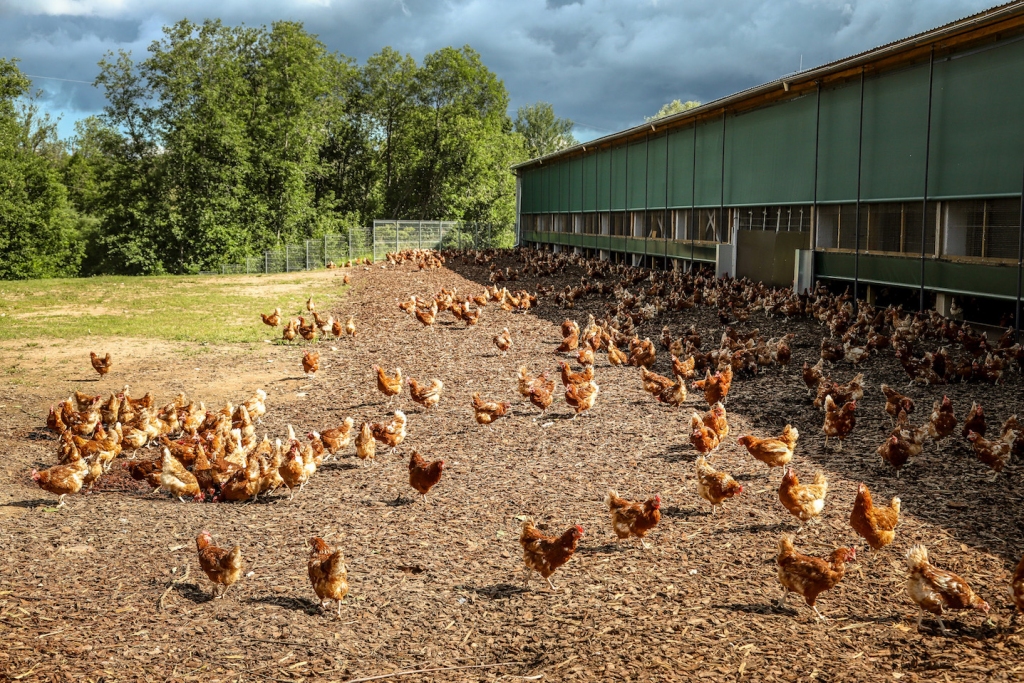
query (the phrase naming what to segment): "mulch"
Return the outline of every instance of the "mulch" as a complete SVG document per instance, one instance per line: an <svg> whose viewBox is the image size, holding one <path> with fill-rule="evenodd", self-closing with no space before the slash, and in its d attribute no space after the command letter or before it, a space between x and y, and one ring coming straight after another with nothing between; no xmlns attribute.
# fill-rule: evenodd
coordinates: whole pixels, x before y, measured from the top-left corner
<svg viewBox="0 0 1024 683"><path fill-rule="evenodd" d="M823 448L822 414L811 405L798 371L803 361L816 362L823 329L812 321L754 316L742 329L759 328L764 338L794 332L793 363L788 374L772 367L753 379L736 379L727 401L731 434L714 463L740 480L745 491L716 516L695 492L694 451L687 440L690 408L707 409L697 391L680 410L660 405L642 391L636 368L614 368L598 353L596 380L601 388L594 410L575 420L559 394L545 418L516 392L516 369L555 371L558 324L570 314L583 326L588 311L603 317L605 301L590 297L569 312L544 299L529 313L506 313L488 305L476 327L466 327L444 312L429 330L396 306L413 294L430 297L443 286L476 294L486 282L487 268L454 261L441 270L353 268L353 287L333 314L357 315L357 339L322 342L318 377L272 387L259 433L279 438L292 423L300 433L339 425L344 418L383 420L397 407L409 416L409 435L396 456L379 447L376 465L365 466L351 454L326 464L291 502L281 493L251 504L183 504L116 474L101 481L99 493L71 497L66 508L52 512L53 498L33 486L27 471L51 464L56 440L42 433L45 413L8 412L0 563L0 676L15 680L348 680L403 671L492 665L406 675L395 680L440 681L517 680L1019 680L1024 678L1024 623L1010 624L1008 578L1024 550L1024 466L1015 461L995 481L958 438L930 446L897 477L874 453L891 427L878 384L889 382L918 401L912 424L925 420L932 402L948 393L961 421L973 400L982 400L991 425L1024 410L1020 375L996 387L973 384L911 388L890 350L855 368L842 362L831 373L842 382L863 371L867 388L855 430L841 450ZM734 441L739 434L776 435L787 422L801 430L794 466L807 481L823 469L830 484L824 515L797 537L797 549L822 556L841 544L862 549L840 586L819 598L824 624L793 595L782 611L774 561L779 535L796 531L796 522L777 501L779 470L770 473ZM916 608L905 594L905 550L918 542L927 544L933 563L961 574L994 607L989 619L978 613L947 617L948 638L928 619L918 631ZM587 530L576 556L553 576L556 592L537 579L524 591L518 527L527 515L554 534L579 523ZM340 618L320 612L306 575L307 540L315 534L344 549L352 589ZM859 482L868 483L878 504L900 495L904 511L895 542L872 561L847 522ZM602 500L609 487L634 500L661 493L663 517L647 549L614 538ZM195 559L194 537L208 528L220 546L240 545L252 572L216 601ZM373 362L423 381L438 377L446 383L441 405L426 413L405 394L391 406L376 390ZM665 323L677 334L695 323L707 349L722 335L714 308L662 315L639 331L656 342ZM443 479L424 503L408 485L407 460L412 449L447 462ZM512 401L514 414L488 429L473 422L469 396L478 390L484 399ZM268 345L266 352L299 368L302 348ZM503 358L490 340L505 325L512 331L513 349ZM558 286L580 281L577 268L541 282ZM669 354L660 347L655 371L669 375ZM169 401L169 387L133 387ZM275 392L299 391L297 400L275 403ZM539 281L525 278L512 285L534 291Z"/></svg>

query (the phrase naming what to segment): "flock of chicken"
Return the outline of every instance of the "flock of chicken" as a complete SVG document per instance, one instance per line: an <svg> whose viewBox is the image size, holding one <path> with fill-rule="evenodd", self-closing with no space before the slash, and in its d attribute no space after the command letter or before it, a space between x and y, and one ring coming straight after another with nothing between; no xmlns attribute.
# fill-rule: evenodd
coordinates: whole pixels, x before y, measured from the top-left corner
<svg viewBox="0 0 1024 683"><path fill-rule="evenodd" d="M717 348L705 352L694 325L678 340L664 326L660 343L671 355L672 378L653 373L658 348L636 330L667 311L714 305L723 324L747 321L752 313L811 317L828 326L832 336L822 341L820 362L803 367L803 377L817 407L825 410L823 433L842 442L856 426L855 410L864 393L862 374L844 385L826 376L826 363L861 363L867 355L892 347L914 383L941 383L950 379L1003 381L1005 372L1020 366L1022 351L1006 334L993 349L983 336L938 315L903 315L899 308L877 309L821 289L802 295L740 280L671 271L659 272L568 256L518 250L523 274L554 275L572 264L586 270L578 285L558 292L539 286L537 295L496 286L519 278L519 271L497 268L493 252L435 252L418 250L387 255L389 264L412 263L420 268L439 268L447 258L461 257L490 267L492 284L474 297L443 288L430 300L413 296L398 307L429 329L444 310L469 327L478 324L482 310L492 302L505 311L528 311L545 294L567 310L589 295L608 299L603 320L591 315L583 328L569 318L561 324L562 340L553 353L571 355L581 369L560 358L557 363L565 400L576 417L592 409L601 390L595 379L595 354L606 352L609 366L638 367L642 388L661 404L683 406L689 388L700 391L709 410L690 415L690 442L696 451L696 490L716 511L744 489L728 473L714 468L715 454L730 432L725 404L734 379L754 376L769 366L789 367L793 334L764 341L757 329L743 334L727 325ZM48 426L60 435L59 465L31 476L45 489L63 497L93 483L126 445L137 449L158 439L163 458L125 462L132 476L183 499L247 500L282 487L300 491L325 458L339 454L352 443L359 458L373 461L377 442L395 451L407 436L407 416L399 409L390 423L344 421L340 427L309 433L301 443L289 424L287 443L256 440L254 422L267 410L263 391L241 404L210 412L183 397L155 411L151 396L133 400L126 389L106 399L77 394L51 410ZM821 471L803 485L791 463L800 433L788 424L777 437L739 436L738 443L768 468L783 467L779 501L802 525L823 514L829 484ZM915 401L883 384L887 412L896 425L877 453L897 470L922 450L926 439L938 441L951 435L958 424L948 397L935 404L929 421L915 429L908 423ZM784 602L789 592L799 593L818 616L816 597L838 584L857 549L840 547L825 559L796 552L792 534L780 538L777 563ZM908 594L921 609L939 617L947 610L976 609L988 612L989 607L962 578L931 565L923 545L908 551ZM585 531L576 524L559 536L547 536L528 518L520 529L527 585L534 570L554 588L550 576L572 557ZM998 440L987 441L984 411L975 403L961 430L980 460L998 472L1024 449L1024 435L1014 415L1005 421ZM893 542L901 509L900 498L876 508L866 485L861 484L848 521L875 553ZM643 539L660 521L661 496L633 502L610 490L604 500L616 537ZM343 558L320 538L310 540L309 577L320 600L341 600L348 591ZM200 563L212 581L225 589L239 579L242 570L240 550L216 548L208 531L196 537ZM437 378L423 384L375 365L377 388L390 401L408 386L411 399L428 410L440 402L445 384ZM356 335L354 315L345 322L319 316L311 299L306 302L314 324L302 318L286 323L284 338ZM544 414L552 404L556 385L547 371L535 375L524 365L518 370L518 392ZM445 461L428 462L414 449L409 460L410 486L424 496L441 480ZM471 406L476 422L486 426L511 413L511 402L486 400L474 392ZM959 344L973 357L970 372L943 347L917 356L918 346L929 338ZM1024 559L1012 579L1015 605L1024 612ZM495 348L504 355L513 347L507 326L492 338ZM302 360L305 373L316 374L320 357L308 350ZM112 359L92 355L93 367L102 375L109 371ZM268 326L280 325L280 309L261 317Z"/></svg>

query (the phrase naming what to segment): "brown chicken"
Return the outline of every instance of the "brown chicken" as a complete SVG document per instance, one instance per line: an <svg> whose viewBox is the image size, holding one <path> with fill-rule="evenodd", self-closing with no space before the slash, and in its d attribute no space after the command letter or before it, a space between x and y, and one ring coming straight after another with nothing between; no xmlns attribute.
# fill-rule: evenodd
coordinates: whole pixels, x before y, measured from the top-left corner
<svg viewBox="0 0 1024 683"><path fill-rule="evenodd" d="M577 350L579 347L579 342L578 331L574 330L563 338L562 342L556 348L555 353L568 353Z"/></svg>
<svg viewBox="0 0 1024 683"><path fill-rule="evenodd" d="M310 540L310 553L307 566L309 579L315 592L321 603L321 608L326 611L328 601L334 599L337 603L337 615L340 619L342 602L348 593L347 571L341 549L334 550L321 538L315 537Z"/></svg>
<svg viewBox="0 0 1024 683"><path fill-rule="evenodd" d="M840 440L840 450L844 439L851 433L856 424L855 410L857 401L851 401L838 408L830 395L825 399L825 419L822 429L826 436L825 445L827 449L829 437Z"/></svg>
<svg viewBox="0 0 1024 683"><path fill-rule="evenodd" d="M810 366L807 362L804 362L802 372L803 380L808 389L808 396L816 393L820 384L824 378L823 366L824 360L819 360L814 366Z"/></svg>
<svg viewBox="0 0 1024 683"><path fill-rule="evenodd" d="M628 356L614 344L608 344L608 361L611 366L621 366L628 363Z"/></svg>
<svg viewBox="0 0 1024 683"><path fill-rule="evenodd" d="M589 347L580 347L577 353L577 360L580 365L587 366L592 366L594 363L594 350L588 346Z"/></svg>
<svg viewBox="0 0 1024 683"><path fill-rule="evenodd" d="M802 527L804 523L816 518L820 515L824 508L828 485L825 475L820 471L816 472L813 484L801 485L795 470L791 467L787 467L778 491L779 500L786 509L800 521Z"/></svg>
<svg viewBox="0 0 1024 683"><path fill-rule="evenodd" d="M766 464L770 468L786 466L791 462L799 435L798 430L790 425L786 425L781 435L777 438L770 438L762 439L749 435L740 437L737 442L746 447L749 453L756 459Z"/></svg>
<svg viewBox="0 0 1024 683"><path fill-rule="evenodd" d="M1016 415L1013 415L1002 424L1000 435L1004 438L1011 430L1016 433L1016 437L1012 445L1011 450L1012 454L1018 457L1024 457L1024 428L1020 425Z"/></svg>
<svg viewBox="0 0 1024 683"><path fill-rule="evenodd" d="M999 439L988 440L974 431L969 432L967 438L971 442L976 458L981 462L989 467L996 473L1001 472L1010 460L1012 447L1017 435L1016 431L1010 430Z"/></svg>
<svg viewBox="0 0 1024 683"><path fill-rule="evenodd" d="M279 469L279 475L290 492L289 500L293 499L297 490L301 491L309 476L305 466L299 442L290 440L289 450L284 457ZM374 442L371 434L370 441ZM364 422L364 428L368 427Z"/></svg>
<svg viewBox="0 0 1024 683"><path fill-rule="evenodd" d="M581 371L577 373L572 373L567 362L561 360L557 363L560 369L560 373L563 386L567 387L571 384L581 385L592 381L594 377L594 370L593 366L587 366Z"/></svg>
<svg viewBox="0 0 1024 683"><path fill-rule="evenodd" d="M541 415L545 414L547 410L553 402L553 393L555 388L555 384L554 380L547 380L546 382L533 384L529 389L528 394L528 398L533 405L541 409Z"/></svg>
<svg viewBox="0 0 1024 683"><path fill-rule="evenodd" d="M861 483L858 488L858 493L850 517L850 525L857 534L864 538L871 550L872 555L882 548L892 543L895 537L895 529L898 524L901 507L901 501L899 497L893 497L888 507L874 507L869 489L865 484Z"/></svg>
<svg viewBox="0 0 1024 683"><path fill-rule="evenodd" d="M689 356L685 361L681 361L676 355L672 355L672 370L674 375L686 379L692 379L695 375L695 370L696 360L694 356Z"/></svg>
<svg viewBox="0 0 1024 683"><path fill-rule="evenodd" d="M423 406L428 410L439 403L441 398L444 385L442 381L438 379L432 379L429 385L422 385L412 378L407 379L410 391L410 395L413 401Z"/></svg>
<svg viewBox="0 0 1024 683"><path fill-rule="evenodd" d="M95 352L90 352L91 362L92 366L102 378L104 376L109 372L112 367L111 353L107 352L104 358L100 358Z"/></svg>
<svg viewBox="0 0 1024 683"><path fill-rule="evenodd" d="M987 428L984 413L981 404L973 403L971 408L961 430L961 434L964 438L968 438L970 432L975 432L984 438Z"/></svg>
<svg viewBox="0 0 1024 683"><path fill-rule="evenodd" d="M319 363L320 357L318 351L306 350L302 359L302 365L304 373L309 376L315 376L319 368Z"/></svg>
<svg viewBox="0 0 1024 683"><path fill-rule="evenodd" d="M423 325L432 329L434 323L439 309L436 301L433 301L428 309L424 309L417 307L413 309L417 319Z"/></svg>
<svg viewBox="0 0 1024 683"><path fill-rule="evenodd" d="M574 419L584 412L592 408L599 392L599 387L594 381L590 381L583 384L569 384L565 389L565 399L568 405L573 408L575 413L573 419Z"/></svg>
<svg viewBox="0 0 1024 683"><path fill-rule="evenodd" d="M822 621L826 619L818 610L815 603L818 595L836 586L844 576L846 563L856 560L856 549L843 547L835 549L827 560L804 555L794 549L794 535L784 535L779 542L779 550L776 560L778 567L778 578L785 591L778 605L780 609L784 606L789 593L793 592L801 595Z"/></svg>
<svg viewBox="0 0 1024 683"><path fill-rule="evenodd" d="M267 326L275 327L279 326L281 319L280 308L276 308L270 315L267 315L262 313L260 314L263 321Z"/></svg>
<svg viewBox="0 0 1024 683"><path fill-rule="evenodd" d="M659 402L664 403L673 407L678 407L684 403L687 398L687 393L685 379L681 376L677 375L674 383L662 389L656 397Z"/></svg>
<svg viewBox="0 0 1024 683"><path fill-rule="evenodd" d="M536 571L546 580L552 590L557 590L550 577L556 570L570 560L584 534L584 529L579 524L571 527L558 537L547 536L537 529L532 518L527 518L523 523L519 542L523 549L526 574L523 586L528 587L532 572Z"/></svg>
<svg viewBox="0 0 1024 683"><path fill-rule="evenodd" d="M355 317L350 315L347 319L344 325L343 330L346 335L350 336L355 340L357 330L354 318Z"/></svg>
<svg viewBox="0 0 1024 683"><path fill-rule="evenodd" d="M822 408L827 397L831 396L834 402L841 405L847 402L861 400L864 394L863 383L863 374L858 374L847 384L824 380L819 384L816 397L812 404L817 408Z"/></svg>
<svg viewBox="0 0 1024 683"><path fill-rule="evenodd" d="M712 375L709 368L706 372L706 376L704 380L700 380L693 383L693 388L703 390L705 399L709 406L719 402L724 402L730 388L733 377L733 373L731 367L727 367L724 371L718 372Z"/></svg>
<svg viewBox="0 0 1024 683"><path fill-rule="evenodd" d="M631 343L631 347L627 362L629 365L649 368L653 366L656 360L656 349L653 343L649 339L645 338L644 340L635 343Z"/></svg>
<svg viewBox="0 0 1024 683"><path fill-rule="evenodd" d="M699 413L694 411L691 416L691 427L690 441L699 454L705 455L717 449L720 444L720 440L717 434L714 430L707 426Z"/></svg>
<svg viewBox="0 0 1024 683"><path fill-rule="evenodd" d="M502 329L500 334L494 336L492 341L495 347L502 352L502 356L505 356L512 347L512 341L511 334L508 328L506 327Z"/></svg>
<svg viewBox="0 0 1024 683"><path fill-rule="evenodd" d="M880 388L886 399L884 410L891 418L895 419L901 411L909 415L914 411L915 404L913 400L908 397L901 394L892 389L887 385L883 383Z"/></svg>
<svg viewBox="0 0 1024 683"><path fill-rule="evenodd" d="M360 432L356 435L355 442L356 453L359 458L365 462L366 460L374 461L376 452L376 442L369 422L364 422L361 427Z"/></svg>
<svg viewBox="0 0 1024 683"><path fill-rule="evenodd" d="M393 420L389 423L384 423L376 422L370 423L370 429L374 439L379 442L390 448L392 453L401 445L407 433L407 416L400 410L395 410Z"/></svg>
<svg viewBox="0 0 1024 683"><path fill-rule="evenodd" d="M920 609L916 626L920 628L925 612L935 615L943 634L948 634L942 619L943 613L947 610L979 610L988 615L990 608L987 602L981 599L962 578L951 572L937 568L929 562L927 550L924 545L914 545L907 553L908 572L907 589L908 595Z"/></svg>
<svg viewBox="0 0 1024 683"><path fill-rule="evenodd" d="M204 530L196 538L199 563L204 572L214 584L213 598L221 598L229 587L239 580L243 568L240 547L236 544L230 551L213 545L213 540L209 531Z"/></svg>
<svg viewBox="0 0 1024 683"><path fill-rule="evenodd" d="M32 480L37 483L39 487L48 492L58 496L58 507L65 505L65 496L79 493L90 471L89 464L81 457L66 465L57 465L42 471L32 470L31 475Z"/></svg>
<svg viewBox="0 0 1024 683"><path fill-rule="evenodd" d="M511 410L511 404L506 402L492 402L484 401L480 398L480 394L477 392L472 395L472 407L474 411L474 416L477 422L482 425L489 425L499 418L507 416Z"/></svg>
<svg viewBox="0 0 1024 683"><path fill-rule="evenodd" d="M409 464L409 480L410 486L421 494L426 501L426 494L440 481L445 463L443 459L427 462L417 451L413 450Z"/></svg>
<svg viewBox="0 0 1024 683"><path fill-rule="evenodd" d="M954 431L958 422L954 414L953 408L948 396L944 396L941 403L937 401L933 403L933 408L928 425L929 436L936 441L943 439L951 435Z"/></svg>
<svg viewBox="0 0 1024 683"><path fill-rule="evenodd" d="M661 500L658 494L641 503L630 501L619 497L616 491L609 490L604 500L609 509L613 531L619 539L638 538L643 548L649 548L648 544L644 540L644 536L659 523L661 514L660 510Z"/></svg>
<svg viewBox="0 0 1024 683"><path fill-rule="evenodd" d="M377 378L377 389L389 399L389 405L395 396L401 393L403 388L402 374L400 366L396 368L394 377L389 377L383 368L375 364L371 368L376 372Z"/></svg>
<svg viewBox="0 0 1024 683"><path fill-rule="evenodd" d="M1019 564L1018 564L1011 580L1011 593L1014 604L1018 613L1024 613L1024 558L1023 556Z"/></svg>
<svg viewBox="0 0 1024 683"><path fill-rule="evenodd" d="M342 426L337 428L331 428L320 432L320 437L323 443L329 452L334 455L348 446L352 439L352 432L354 424L353 418L347 417L343 422Z"/></svg>
<svg viewBox="0 0 1024 683"><path fill-rule="evenodd" d="M158 458L153 460L128 461L123 463L123 467L128 470L129 474L134 481L145 481L154 489L158 489L160 485L160 470L162 460Z"/></svg>
<svg viewBox="0 0 1024 683"><path fill-rule="evenodd" d="M289 342L294 341L298 334L297 325L297 321L293 319L288 321L282 330L282 337L284 340Z"/></svg>
<svg viewBox="0 0 1024 683"><path fill-rule="evenodd" d="M640 372L642 386L645 392L650 393L653 397L658 397L664 389L673 385L674 380L650 371L641 365Z"/></svg>
<svg viewBox="0 0 1024 683"><path fill-rule="evenodd" d="M709 465L703 455L697 457L696 466L696 482L698 494L712 505L712 515L727 499L742 493L744 487L738 484L729 474L717 471Z"/></svg>
<svg viewBox="0 0 1024 683"><path fill-rule="evenodd" d="M729 435L729 430L726 410L720 402L713 405L707 412L702 415L702 420L707 427L715 432L721 442Z"/></svg>

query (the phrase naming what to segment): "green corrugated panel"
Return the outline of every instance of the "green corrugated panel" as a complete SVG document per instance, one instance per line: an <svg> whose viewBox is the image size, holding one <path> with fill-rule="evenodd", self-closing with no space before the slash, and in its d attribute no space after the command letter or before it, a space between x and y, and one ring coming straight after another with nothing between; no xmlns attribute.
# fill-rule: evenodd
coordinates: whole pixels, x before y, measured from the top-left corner
<svg viewBox="0 0 1024 683"><path fill-rule="evenodd" d="M611 152L607 150L596 153L596 166L597 186L596 190L597 206L597 211L610 211L611 174Z"/></svg>
<svg viewBox="0 0 1024 683"><path fill-rule="evenodd" d="M565 212L569 211L570 197L570 191L569 162L563 162L558 165L558 195L557 212Z"/></svg>
<svg viewBox="0 0 1024 683"><path fill-rule="evenodd" d="M786 204L812 201L813 196L816 95L812 94L774 106L730 118L727 123L726 138L726 204Z"/></svg>
<svg viewBox="0 0 1024 683"><path fill-rule="evenodd" d="M868 79L865 83L862 200L881 200L922 196L926 134L928 79L928 66L926 64L876 78Z"/></svg>
<svg viewBox="0 0 1024 683"><path fill-rule="evenodd" d="M647 175L647 196L646 207L651 208L664 208L666 204L666 170L667 136L650 138L648 150Z"/></svg>
<svg viewBox="0 0 1024 683"><path fill-rule="evenodd" d="M569 212L581 212L583 204L582 193L583 195L583 157L573 158L569 163Z"/></svg>
<svg viewBox="0 0 1024 683"><path fill-rule="evenodd" d="M646 177L648 151L646 142L640 142L629 145L628 152L627 193L627 209L636 210L644 210L646 200Z"/></svg>
<svg viewBox="0 0 1024 683"><path fill-rule="evenodd" d="M548 179L550 166L542 166L536 171L537 175L535 180L536 186L536 200L535 211L538 213L545 213L549 211L548 196L548 191L549 183Z"/></svg>
<svg viewBox="0 0 1024 683"><path fill-rule="evenodd" d="M583 186L582 190L583 194L582 200L583 206L583 211L597 211L597 154L591 154L583 158L582 162L583 170Z"/></svg>
<svg viewBox="0 0 1024 683"><path fill-rule="evenodd" d="M692 201L693 153L693 135L692 128L670 132L667 143L669 159L668 164L669 207L676 208L690 207Z"/></svg>
<svg viewBox="0 0 1024 683"><path fill-rule="evenodd" d="M539 213L541 204L539 195L541 186L540 169L531 169L525 176L523 185L524 189L523 208L523 213Z"/></svg>
<svg viewBox="0 0 1024 683"><path fill-rule="evenodd" d="M698 125L696 145L696 202L698 206L719 206L721 202L722 140L722 119L717 119ZM728 137L728 128L726 133Z"/></svg>
<svg viewBox="0 0 1024 683"><path fill-rule="evenodd" d="M858 130L860 82L834 89L821 90L818 180L818 201L856 200L857 184Z"/></svg>
<svg viewBox="0 0 1024 683"><path fill-rule="evenodd" d="M929 197L971 196L1021 192L1021 164L1024 154L1024 90L1021 86L1024 73L1024 41L1018 41L954 59L936 62L934 77L932 142Z"/></svg>
<svg viewBox="0 0 1024 683"><path fill-rule="evenodd" d="M624 210L626 206L627 158L627 149L624 145L610 150L611 160L611 178L610 194L611 211Z"/></svg>

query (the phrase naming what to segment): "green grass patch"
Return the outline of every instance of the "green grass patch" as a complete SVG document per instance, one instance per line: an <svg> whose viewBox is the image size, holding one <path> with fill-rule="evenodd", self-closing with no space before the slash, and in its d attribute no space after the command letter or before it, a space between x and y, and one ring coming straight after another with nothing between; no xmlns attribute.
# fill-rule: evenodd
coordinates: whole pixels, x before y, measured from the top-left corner
<svg viewBox="0 0 1024 683"><path fill-rule="evenodd" d="M269 313L279 306L283 317L306 315L305 300L312 295L318 311L325 312L347 289L333 273L322 272L263 275L212 276L101 277L81 279L59 279L0 282L0 340L49 338L71 340L92 336L146 338L175 341L224 342L253 342L280 336L280 328L272 330L262 323L259 312Z"/></svg>

